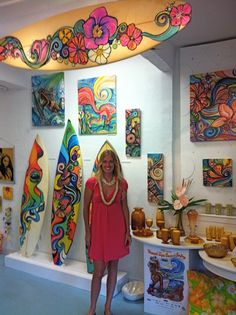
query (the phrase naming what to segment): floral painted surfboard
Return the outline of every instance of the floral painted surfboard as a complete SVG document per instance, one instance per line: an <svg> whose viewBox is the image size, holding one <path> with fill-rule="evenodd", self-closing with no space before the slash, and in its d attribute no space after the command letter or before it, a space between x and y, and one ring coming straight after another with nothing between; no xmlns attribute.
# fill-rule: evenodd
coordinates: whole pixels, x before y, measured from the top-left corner
<svg viewBox="0 0 236 315"><path fill-rule="evenodd" d="M54 183L54 187L52 207L51 230L51 239L52 253L54 264L59 265L63 264L68 254L72 244L76 228L77 220L79 212L81 197L82 175L82 160L80 147L78 138L72 125L70 120L68 120L63 139L58 159Z"/></svg>

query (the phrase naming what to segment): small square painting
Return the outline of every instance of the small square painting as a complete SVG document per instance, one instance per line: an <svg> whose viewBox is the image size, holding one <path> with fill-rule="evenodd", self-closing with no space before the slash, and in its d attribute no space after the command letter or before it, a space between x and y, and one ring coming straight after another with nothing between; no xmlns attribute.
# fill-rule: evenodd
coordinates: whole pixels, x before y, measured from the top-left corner
<svg viewBox="0 0 236 315"><path fill-rule="evenodd" d="M205 186L222 187L232 187L233 182L232 177L232 159L203 159L203 185Z"/></svg>
<svg viewBox="0 0 236 315"><path fill-rule="evenodd" d="M58 73L43 75L32 76L31 80L32 82L32 122L33 126L50 126L54 127L59 126L64 126L65 124L64 91L64 72Z"/></svg>
<svg viewBox="0 0 236 315"><path fill-rule="evenodd" d="M0 182L9 182L14 183L14 148L0 148Z"/></svg>

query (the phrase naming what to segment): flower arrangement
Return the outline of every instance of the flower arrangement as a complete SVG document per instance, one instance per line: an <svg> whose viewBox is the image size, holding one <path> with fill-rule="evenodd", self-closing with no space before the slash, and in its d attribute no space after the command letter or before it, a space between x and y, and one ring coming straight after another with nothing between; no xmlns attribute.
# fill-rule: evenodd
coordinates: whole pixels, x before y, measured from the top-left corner
<svg viewBox="0 0 236 315"><path fill-rule="evenodd" d="M205 199L194 200L194 197L188 198L186 194L186 193L190 186L192 182L192 178L191 180L187 180L183 179L182 182L181 186L178 186L175 191L171 193L172 203L166 200L162 200L159 205L160 210L174 210L174 215L178 214L183 211L187 208L192 206L199 205L203 202L207 200Z"/></svg>

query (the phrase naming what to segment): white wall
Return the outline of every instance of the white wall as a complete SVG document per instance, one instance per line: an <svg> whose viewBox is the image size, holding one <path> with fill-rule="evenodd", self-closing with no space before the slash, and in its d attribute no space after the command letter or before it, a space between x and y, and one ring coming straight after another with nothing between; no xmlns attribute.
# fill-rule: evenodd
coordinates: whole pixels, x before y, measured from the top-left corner
<svg viewBox="0 0 236 315"><path fill-rule="evenodd" d="M191 187L190 195L196 197L196 199L203 198L207 198L211 204L220 203L223 205L232 204L236 207L236 141L190 142L190 119L189 114L190 110L189 99L189 89L190 75L193 74L212 72L219 70L224 70L236 68L235 58L236 44L236 40L231 40L227 41L205 45L183 48L180 51L180 111L177 110L176 114L180 113L180 129L178 133L180 137L179 158L175 169L178 180L182 178L192 176L194 181ZM202 161L205 158L233 158L233 187L222 188L214 187L209 187L203 186ZM231 218L222 218L222 221L210 215L210 219L200 215L199 224L199 231L204 233L205 226L210 224L221 225L229 224L228 229L231 230L236 228L233 224L236 220Z"/></svg>
<svg viewBox="0 0 236 315"><path fill-rule="evenodd" d="M129 184L128 196L130 211L136 206L142 206L147 215L154 215L155 206L147 203L147 153L163 153L165 161L165 188L168 195L172 187L172 77L170 73L163 73L140 55L126 60L108 65L87 69L69 71L65 72L65 93L66 121L70 118L76 130L78 130L77 82L81 79L107 75L116 75L117 89L117 135L91 136L79 136L83 159L84 183L90 175L95 157L100 148L107 138L119 153L125 177ZM15 145L15 171L14 200L10 202L3 200L3 209L10 205L13 209L11 240L7 241L7 249L12 250L18 250L18 239L19 217L24 177L32 144L37 133L42 137L48 152L50 171L50 190L47 210L41 238L38 250L50 253L50 223L53 182L59 150L64 132L64 128L32 127L31 118L31 76L34 72L26 72L25 90L0 93L0 146ZM125 153L125 109L140 108L142 113L142 158L126 158ZM133 242L130 256L120 261L120 269L129 272L130 278L142 278L143 270L142 247L139 243ZM70 258L85 261L84 248L84 230L82 216L82 211L80 211L78 223L74 241L69 254ZM2 223L3 212L0 216L0 231Z"/></svg>

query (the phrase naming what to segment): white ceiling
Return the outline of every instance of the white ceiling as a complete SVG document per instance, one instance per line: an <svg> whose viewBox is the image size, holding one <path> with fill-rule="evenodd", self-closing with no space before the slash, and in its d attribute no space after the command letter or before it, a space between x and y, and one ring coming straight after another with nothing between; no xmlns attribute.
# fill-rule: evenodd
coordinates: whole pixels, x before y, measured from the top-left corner
<svg viewBox="0 0 236 315"><path fill-rule="evenodd" d="M178 47L189 46L218 41L236 38L236 0L187 0L192 6L192 18L191 22L187 27L172 38L168 40L168 43ZM0 0L0 38L10 34L18 29L34 22L53 15L76 8L88 5L109 2L109 0L37 0Z"/></svg>

